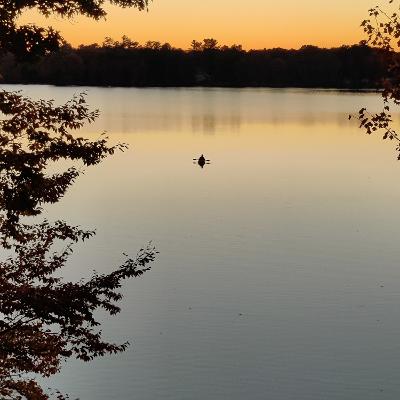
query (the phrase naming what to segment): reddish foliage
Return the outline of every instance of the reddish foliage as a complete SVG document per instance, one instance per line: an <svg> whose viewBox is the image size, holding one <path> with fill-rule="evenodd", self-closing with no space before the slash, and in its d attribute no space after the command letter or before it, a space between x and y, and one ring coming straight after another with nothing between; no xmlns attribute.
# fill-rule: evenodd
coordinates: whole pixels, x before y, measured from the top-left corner
<svg viewBox="0 0 400 400"><path fill-rule="evenodd" d="M371 134L375 132L382 132L383 139L395 140L397 143L398 158L400 161L400 138L392 124L393 120L390 111L391 105L400 105L400 58L398 52L400 45L400 22L399 5L395 9L393 6L393 0L388 0L388 7L392 7L392 11L388 11L383 9L379 6L374 7L369 10L369 18L363 21L361 24L367 36L365 43L383 49L386 56L387 75L382 84L383 90L381 94L383 101L383 107L381 112L377 113L371 113L365 108L361 108L356 116L360 123L360 128L364 129L367 134Z"/></svg>
<svg viewBox="0 0 400 400"><path fill-rule="evenodd" d="M0 91L0 113L4 115L0 123L0 225L1 243L11 256L0 262L0 398L5 400L14 399L44 400L50 397L33 378L35 374L47 377L58 372L63 361L71 357L89 361L95 357L124 351L128 343L116 344L103 340L95 312L101 309L112 316L120 311L118 304L122 297L119 290L124 279L140 276L148 270L157 253L151 245L141 249L135 258L127 257L122 265L109 274L96 274L85 280L68 282L59 277L75 243L89 239L93 233L60 221L29 224L23 218L40 214L44 204L57 202L81 172L76 166L57 174L47 173L49 164L62 160L79 161L85 166L96 165L105 157L125 148L124 144L109 146L105 135L93 142L73 134L85 124L92 122L99 114L88 109L84 95L77 96L63 106L57 106L51 101L34 101L17 93ZM105 15L102 0L47 0L43 1L31 0L12 1L7 0L0 3L0 49L12 52L22 59L48 53L57 49L62 43L62 37L50 28L45 29L34 25L18 26L16 20L24 10L35 8L44 15L57 14L66 18L81 14L97 19ZM147 0L113 0L112 3L125 7L132 6L142 9L147 6ZM56 391L52 396L61 400L67 397Z"/></svg>
<svg viewBox="0 0 400 400"><path fill-rule="evenodd" d="M122 298L118 290L125 279L140 276L150 268L148 264L154 260L156 252L152 246L141 249L135 258L127 257L124 264L109 274L94 274L91 278L77 282L67 282L53 275L63 268L73 250L73 244L90 238L95 232L73 227L62 221L51 223L29 224L20 222L22 217L40 214L42 204L58 201L80 173L75 167L56 175L46 173L47 164L61 159L78 160L87 166L96 164L117 149L124 149L124 145L108 146L105 137L93 142L72 135L70 131L81 128L83 123L93 121L98 113L88 111L84 97L78 96L62 107L55 107L52 102L32 101L17 93L1 92L0 97L0 109L6 117L0 124L0 141L4 144L0 149L0 209L2 214L0 225L3 247L11 250L11 256L0 263L0 396L5 399L12 398L45 399L49 398L33 379L24 379L25 375L33 373L48 376L58 372L62 361L72 356L87 362L95 357L124 351L128 343L114 344L103 340L95 312L101 309L113 316L121 310L116 303Z"/></svg>

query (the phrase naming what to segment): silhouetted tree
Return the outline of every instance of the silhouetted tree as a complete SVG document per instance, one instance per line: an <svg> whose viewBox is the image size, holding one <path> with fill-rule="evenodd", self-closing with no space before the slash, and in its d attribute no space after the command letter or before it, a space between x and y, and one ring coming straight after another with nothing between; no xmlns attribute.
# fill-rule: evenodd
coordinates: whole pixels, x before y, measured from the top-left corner
<svg viewBox="0 0 400 400"><path fill-rule="evenodd" d="M145 45L145 48L155 50L160 50L162 46L160 42L158 41L147 41Z"/></svg>
<svg viewBox="0 0 400 400"><path fill-rule="evenodd" d="M21 217L40 214L42 204L57 202L79 175L80 171L75 166L54 174L47 173L47 165L62 160L80 161L85 166L95 165L118 149L124 149L124 145L109 146L105 137L93 142L72 134L86 122L91 123L97 116L97 112L89 110L82 95L74 98L64 105L56 107L52 101L32 101L19 94L2 91L0 95L0 111L5 117L0 124L0 234L3 247L12 250L12 255L0 264L0 399L17 399L22 398L40 400L49 398L33 378L27 379L25 374L40 374L46 377L58 372L62 361L72 356L88 362L94 357L123 351L127 344L113 344L103 340L94 313L101 308L112 315L120 311L116 303L122 298L118 291L123 280L142 275L157 252L150 246L140 250L136 258L128 257L123 265L109 274L95 275L86 281L66 282L53 275L63 267L72 251L73 244L91 237L93 232L73 227L62 221L51 224L46 221L40 224L21 223ZM53 249L60 241L64 242L61 252Z"/></svg>
<svg viewBox="0 0 400 400"><path fill-rule="evenodd" d="M106 48L113 48L118 47L119 43L115 41L115 40L110 37L106 36L102 44L103 47Z"/></svg>
<svg viewBox="0 0 400 400"><path fill-rule="evenodd" d="M22 57L29 55L45 54L58 49L63 42L63 40L59 33L50 27L46 28L40 27L33 24L25 25L18 25L17 20L20 15L25 11L29 9L36 9L42 14L46 16L53 14L69 18L78 15L82 15L97 20L106 16L103 0L71 0L67 1L61 0L31 1L33 0L3 0L0 5L0 47L5 50L10 50L15 54ZM111 0L110 2L121 7L135 7L142 10L148 6L148 0Z"/></svg>
<svg viewBox="0 0 400 400"><path fill-rule="evenodd" d="M400 161L400 137L398 133L394 128L392 124L393 120L390 110L391 105L400 105L400 60L398 52L400 45L400 25L399 2L391 0L388 3L388 9L383 9L379 6L374 7L369 10L369 18L363 21L361 25L367 36L365 42L384 51L385 63L387 66L386 73L381 83L383 90L381 94L383 102L383 108L381 112L377 113L371 113L365 108L360 109L357 117L360 122L360 127L364 129L367 134L371 134L375 132L381 132L384 139L394 140L397 144L398 158Z"/></svg>
<svg viewBox="0 0 400 400"><path fill-rule="evenodd" d="M74 227L62 221L29 224L21 218L41 214L43 204L57 202L82 171L74 166L58 173L48 173L48 165L63 160L81 163L85 166L96 165L105 157L126 147L122 144L109 146L106 137L93 141L74 135L84 124L93 122L99 113L88 109L84 95L77 96L62 106L55 106L54 102L42 100L35 101L14 92L0 91L0 112L4 118L0 121L0 227L1 243L11 256L0 262L0 399L5 400L44 400L49 398L35 379L35 373L47 377L59 371L62 361L74 356L86 362L103 355L123 351L128 343L115 344L103 340L95 313L101 309L111 315L119 312L118 302L122 297L119 290L124 279L141 276L157 253L152 246L141 249L135 258L127 256L124 263L109 274L95 274L85 280L70 283L59 276L73 249L73 244L91 237L93 232ZM6 1L0 3L0 46L4 53L9 52L22 61L50 53L64 46L59 54L76 56L64 43L60 35L50 28L42 28L32 25L19 27L15 21L24 10L36 7L43 15L57 14L66 18L80 13L96 19L104 16L103 1L71 0L28 1ZM147 4L147 0L113 0L112 3L122 6L133 6L143 9ZM56 391L55 396L60 400L65 397Z"/></svg>
<svg viewBox="0 0 400 400"><path fill-rule="evenodd" d="M212 38L207 38L203 40L203 46L202 44L203 50L213 50L218 48L218 42L216 39Z"/></svg>
<svg viewBox="0 0 400 400"><path fill-rule="evenodd" d="M126 261L110 274L95 274L89 279L76 282L65 282L62 278L54 277L55 273L62 269L73 249L73 244L88 238L94 233L59 221L53 224L46 222L35 225L14 224L12 235L16 239L12 246L15 255L0 263L0 399L13 399L44 400L49 398L31 374L50 376L60 371L61 361L74 357L89 362L95 357L123 351L129 343L115 344L103 340L95 314L100 308L112 316L120 311L117 303L122 297L118 291L123 280L141 275L150 268L148 264L154 260L155 252L151 246L140 250L135 258L126 257ZM63 242L63 251L55 252L53 246ZM3 236L6 230L2 229ZM58 399L65 398L59 395Z"/></svg>
<svg viewBox="0 0 400 400"><path fill-rule="evenodd" d="M203 49L202 42L199 42L195 40L192 40L191 45L191 49L194 51L201 51Z"/></svg>
<svg viewBox="0 0 400 400"><path fill-rule="evenodd" d="M124 35L122 38L121 44L122 48L127 49L135 49L139 47L139 43L136 41L131 40L128 36Z"/></svg>

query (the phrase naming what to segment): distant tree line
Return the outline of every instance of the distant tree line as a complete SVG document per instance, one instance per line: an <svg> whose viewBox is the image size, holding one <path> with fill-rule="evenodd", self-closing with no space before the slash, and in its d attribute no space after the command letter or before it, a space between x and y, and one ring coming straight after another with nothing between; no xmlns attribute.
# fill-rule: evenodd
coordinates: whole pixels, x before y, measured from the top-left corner
<svg viewBox="0 0 400 400"><path fill-rule="evenodd" d="M81 45L78 49L66 44L58 51L34 60L21 61L11 52L3 52L0 58L0 72L4 83L106 86L210 86L233 87L313 87L359 89L380 87L382 79L387 71L386 64L387 55L385 50L372 48L364 44L327 49L308 45L296 50L280 49L244 50L241 45L220 46L216 39L193 40L190 49L186 50L172 47L170 44L150 41L142 45L125 36L119 42L107 37L102 44Z"/></svg>

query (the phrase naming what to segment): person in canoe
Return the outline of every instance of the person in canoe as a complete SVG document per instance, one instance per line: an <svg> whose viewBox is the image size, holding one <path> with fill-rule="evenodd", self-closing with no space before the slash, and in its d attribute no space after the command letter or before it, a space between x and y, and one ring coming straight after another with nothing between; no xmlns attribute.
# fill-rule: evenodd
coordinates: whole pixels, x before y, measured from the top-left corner
<svg viewBox="0 0 400 400"><path fill-rule="evenodd" d="M193 163L198 164L202 169L206 164L210 164L210 160L206 159L202 153L201 156L199 158L195 158L193 159Z"/></svg>
<svg viewBox="0 0 400 400"><path fill-rule="evenodd" d="M198 164L199 164L202 169L206 163L206 160L203 154L202 153L198 160Z"/></svg>

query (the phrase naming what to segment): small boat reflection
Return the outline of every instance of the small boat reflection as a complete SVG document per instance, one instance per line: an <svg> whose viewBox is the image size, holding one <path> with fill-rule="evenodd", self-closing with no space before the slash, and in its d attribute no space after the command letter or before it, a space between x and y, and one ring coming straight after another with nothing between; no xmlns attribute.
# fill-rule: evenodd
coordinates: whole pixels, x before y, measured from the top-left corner
<svg viewBox="0 0 400 400"><path fill-rule="evenodd" d="M198 158L193 159L194 163L198 164L201 168L205 168L203 167L207 164L210 164L210 160L207 160L202 153L201 156L197 159Z"/></svg>

